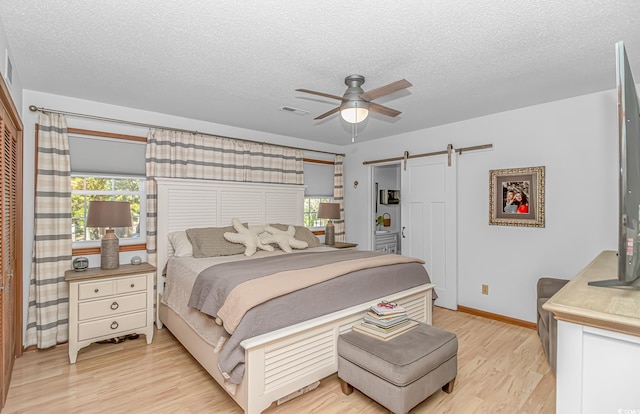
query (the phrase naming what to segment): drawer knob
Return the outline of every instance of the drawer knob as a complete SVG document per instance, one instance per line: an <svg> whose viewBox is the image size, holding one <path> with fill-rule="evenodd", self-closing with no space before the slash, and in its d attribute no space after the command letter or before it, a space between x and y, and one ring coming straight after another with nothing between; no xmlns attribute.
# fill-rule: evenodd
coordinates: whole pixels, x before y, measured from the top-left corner
<svg viewBox="0 0 640 414"><path fill-rule="evenodd" d="M117 321L113 321L110 326L111 329L114 330L118 328L119 324L118 325Z"/></svg>
<svg viewBox="0 0 640 414"><path fill-rule="evenodd" d="M99 291L99 290L97 287L95 290L94 288L94 293L98 293Z"/></svg>
<svg viewBox="0 0 640 414"><path fill-rule="evenodd" d="M115 310L119 308L119 304L117 302L113 302L110 307L113 310Z"/></svg>
<svg viewBox="0 0 640 414"><path fill-rule="evenodd" d="M131 283L130 287L133 288L135 287L135 284L133 283Z"/></svg>

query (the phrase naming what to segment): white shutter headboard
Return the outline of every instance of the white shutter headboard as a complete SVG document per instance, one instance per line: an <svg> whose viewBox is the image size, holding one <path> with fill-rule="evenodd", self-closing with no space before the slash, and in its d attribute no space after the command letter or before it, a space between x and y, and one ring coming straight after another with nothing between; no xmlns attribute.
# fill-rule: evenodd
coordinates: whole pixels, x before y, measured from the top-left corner
<svg viewBox="0 0 640 414"><path fill-rule="evenodd" d="M252 225L276 223L303 225L304 185L272 184L188 179L156 178L157 190L157 258L158 280L157 287L159 295L163 290L164 282L160 276L169 257L173 252L167 236L170 232L200 227L219 227L230 226L233 217Z"/></svg>

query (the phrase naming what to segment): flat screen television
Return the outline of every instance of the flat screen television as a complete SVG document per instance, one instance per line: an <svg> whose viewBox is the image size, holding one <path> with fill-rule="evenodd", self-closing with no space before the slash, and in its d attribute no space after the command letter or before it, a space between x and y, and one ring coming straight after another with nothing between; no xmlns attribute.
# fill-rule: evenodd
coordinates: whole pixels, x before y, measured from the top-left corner
<svg viewBox="0 0 640 414"><path fill-rule="evenodd" d="M594 286L628 288L640 289L640 108L638 98L630 66L623 42L621 41L616 44L616 69L618 104L619 155L620 159L619 194L619 228L618 251L618 279L589 282Z"/></svg>

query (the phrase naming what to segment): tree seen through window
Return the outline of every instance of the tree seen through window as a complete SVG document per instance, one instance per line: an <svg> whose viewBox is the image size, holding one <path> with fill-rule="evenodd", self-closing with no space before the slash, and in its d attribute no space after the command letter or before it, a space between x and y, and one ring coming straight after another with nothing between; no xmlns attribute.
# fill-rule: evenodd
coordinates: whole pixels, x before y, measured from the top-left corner
<svg viewBox="0 0 640 414"><path fill-rule="evenodd" d="M88 212L89 202L94 200L115 201L129 201L132 217L132 228L114 228L116 235L121 239L139 239L141 235L141 228L145 227L143 222L144 216L144 178L120 177L80 176L72 176L71 182L72 186L72 242L95 241L100 240L104 234L106 229L100 228L87 228L85 224Z"/></svg>
<svg viewBox="0 0 640 414"><path fill-rule="evenodd" d="M332 198L328 197L305 197L304 202L304 223L306 227L322 227L326 226L327 219L320 219L317 217L320 203L328 203L332 202Z"/></svg>

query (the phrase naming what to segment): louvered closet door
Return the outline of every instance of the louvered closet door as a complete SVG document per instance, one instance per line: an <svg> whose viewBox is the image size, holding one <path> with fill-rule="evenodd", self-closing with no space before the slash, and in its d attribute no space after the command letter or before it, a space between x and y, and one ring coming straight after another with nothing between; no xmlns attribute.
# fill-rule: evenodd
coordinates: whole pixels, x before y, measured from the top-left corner
<svg viewBox="0 0 640 414"><path fill-rule="evenodd" d="M1 230L0 245L0 265L2 280L0 287L0 307L2 314L0 321L0 332L2 343L2 359L1 363L2 385L1 404L5 403L14 360L16 355L16 314L16 292L15 277L17 264L16 257L17 211L16 203L18 190L16 181L18 164L18 147L15 133L9 124L4 119L0 118L0 133L3 139L0 155L0 174L2 186L0 210L0 226Z"/></svg>

